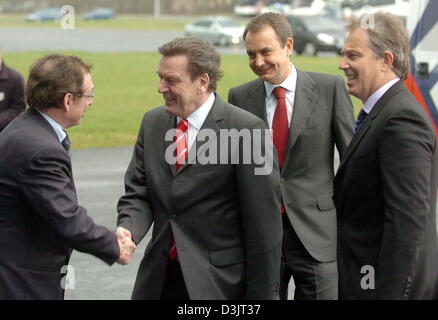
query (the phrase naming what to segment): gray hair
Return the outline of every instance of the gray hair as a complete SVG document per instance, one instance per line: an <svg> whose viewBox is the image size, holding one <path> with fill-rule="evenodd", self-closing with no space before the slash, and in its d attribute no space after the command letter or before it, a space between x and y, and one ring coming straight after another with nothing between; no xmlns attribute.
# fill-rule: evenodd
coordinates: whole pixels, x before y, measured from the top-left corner
<svg viewBox="0 0 438 320"><path fill-rule="evenodd" d="M216 49L207 41L194 37L188 37L184 38L177 38L159 47L158 51L164 56L170 56L183 55L188 57L188 71L192 79L192 80L201 75L206 73L209 77L209 83L208 90L214 92L217 88L217 83L222 76L222 72L220 69L220 56Z"/></svg>
<svg viewBox="0 0 438 320"><path fill-rule="evenodd" d="M410 48L409 35L400 18L388 13L378 12L374 14L374 26L365 28L359 23L366 20L368 16L366 15L362 16L359 20L353 20L349 27L350 32L360 27L366 31L367 31L369 38L369 45L373 52L375 57L379 58L383 57L385 51L389 51L394 55L394 59L392 67L393 72L401 79L406 79L410 69Z"/></svg>

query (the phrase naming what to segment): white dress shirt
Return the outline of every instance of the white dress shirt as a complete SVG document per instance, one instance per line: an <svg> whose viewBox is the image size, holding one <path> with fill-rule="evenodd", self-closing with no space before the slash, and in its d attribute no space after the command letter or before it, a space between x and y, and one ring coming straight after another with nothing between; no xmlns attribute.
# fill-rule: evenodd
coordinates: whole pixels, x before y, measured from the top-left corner
<svg viewBox="0 0 438 320"><path fill-rule="evenodd" d="M188 121L188 129L185 133L188 149L189 151L193 143L196 139L197 135L201 128L204 122L214 103L215 99L215 94L211 93L209 97L203 105L202 105L186 118ZM177 125L182 118L177 116Z"/></svg>
<svg viewBox="0 0 438 320"><path fill-rule="evenodd" d="M279 86L286 89L286 104L288 120L288 126L290 127L291 122L292 118L293 110L295 95L297 79L297 72L295 67L291 63L291 71L286 79L282 83L278 85L274 85L264 80L266 95L265 100L267 119L270 128L272 129L272 125L274 114L277 104L277 99L273 92L274 88Z"/></svg>

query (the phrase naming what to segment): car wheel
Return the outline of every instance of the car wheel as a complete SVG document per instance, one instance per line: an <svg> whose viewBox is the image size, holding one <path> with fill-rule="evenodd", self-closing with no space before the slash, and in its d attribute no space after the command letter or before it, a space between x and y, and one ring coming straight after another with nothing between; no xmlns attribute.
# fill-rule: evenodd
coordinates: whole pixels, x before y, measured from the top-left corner
<svg viewBox="0 0 438 320"><path fill-rule="evenodd" d="M312 56L316 56L317 52L316 45L311 42L307 42L309 43L306 43L303 50L303 54L306 55Z"/></svg>
<svg viewBox="0 0 438 320"><path fill-rule="evenodd" d="M228 41L226 37L222 36L221 36L218 41L218 45L223 47L228 45Z"/></svg>

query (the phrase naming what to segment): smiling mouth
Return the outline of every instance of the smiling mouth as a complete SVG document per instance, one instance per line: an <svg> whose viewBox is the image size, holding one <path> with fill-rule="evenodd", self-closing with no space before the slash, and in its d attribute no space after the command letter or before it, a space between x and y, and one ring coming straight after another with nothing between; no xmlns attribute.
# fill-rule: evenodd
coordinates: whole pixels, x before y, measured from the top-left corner
<svg viewBox="0 0 438 320"><path fill-rule="evenodd" d="M175 97L168 95L164 95L164 99L166 103L169 102L175 101Z"/></svg>
<svg viewBox="0 0 438 320"><path fill-rule="evenodd" d="M271 66L267 66L269 67L260 68L256 68L256 73L259 74L264 74L271 70Z"/></svg>
<svg viewBox="0 0 438 320"><path fill-rule="evenodd" d="M347 81L355 80L357 78L356 75L349 74L345 74L345 75L347 79Z"/></svg>

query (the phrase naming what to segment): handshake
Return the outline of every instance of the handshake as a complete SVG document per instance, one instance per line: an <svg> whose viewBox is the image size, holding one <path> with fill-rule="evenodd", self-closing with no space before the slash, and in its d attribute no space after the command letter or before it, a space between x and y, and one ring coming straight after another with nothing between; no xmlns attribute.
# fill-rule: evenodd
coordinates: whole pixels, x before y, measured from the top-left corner
<svg viewBox="0 0 438 320"><path fill-rule="evenodd" d="M118 242L120 249L120 256L116 263L118 263L122 265L130 264L131 258L136 248L135 244L132 240L132 236L129 230L126 229L122 227L117 227L115 232Z"/></svg>

